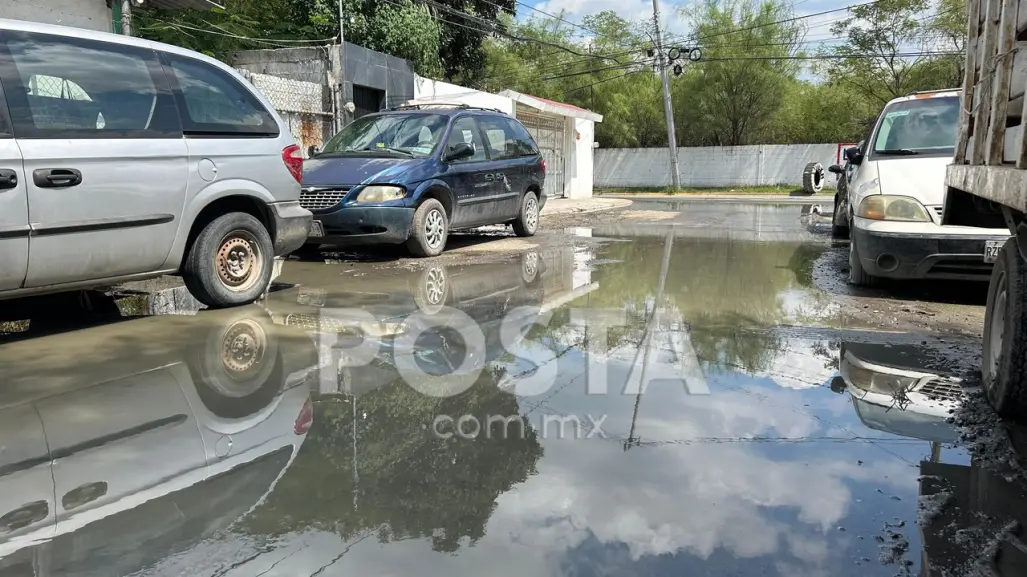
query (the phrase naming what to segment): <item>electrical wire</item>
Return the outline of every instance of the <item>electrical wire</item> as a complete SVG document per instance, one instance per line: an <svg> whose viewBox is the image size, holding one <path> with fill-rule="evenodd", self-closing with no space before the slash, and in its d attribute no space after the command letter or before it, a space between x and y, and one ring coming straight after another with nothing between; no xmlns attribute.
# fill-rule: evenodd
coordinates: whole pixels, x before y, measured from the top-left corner
<svg viewBox="0 0 1027 577"><path fill-rule="evenodd" d="M228 32L221 28L208 22L204 22L211 26L218 28L223 31L202 28L180 23L169 22L156 18L152 18L155 22L159 22L182 30L188 30L226 37L266 44L323 44L337 39L339 37L334 37L323 39L313 39L309 40L301 39L284 39L262 38L249 37Z"/></svg>
<svg viewBox="0 0 1027 577"><path fill-rule="evenodd" d="M874 5L881 0L856 4L841 8L804 15L775 22L762 24L750 27L721 33L700 38L700 40L756 29L770 25L806 19L812 17L862 6ZM833 36L827 38L812 40L802 40L795 42L752 44L745 43L727 44L721 44L717 47L741 46L748 48L816 44L823 45L832 42L841 42L848 39L843 36ZM917 20L917 22L926 22L959 9L959 6L931 14ZM818 28L852 17L848 15L817 24L811 28ZM584 60L576 62L565 62L556 65L562 67L579 64ZM520 71L510 76L516 78L526 73L537 71ZM871 55L847 56L850 57L872 57ZM819 59L819 57L807 57L802 59ZM494 77L486 80L495 80L498 78ZM634 50L625 53L635 52Z"/></svg>
<svg viewBox="0 0 1027 577"><path fill-rule="evenodd" d="M600 84L629 76L635 74L645 72L645 70L636 70L634 71L630 71L623 74L593 82L592 83L570 89L563 92L563 96Z"/></svg>

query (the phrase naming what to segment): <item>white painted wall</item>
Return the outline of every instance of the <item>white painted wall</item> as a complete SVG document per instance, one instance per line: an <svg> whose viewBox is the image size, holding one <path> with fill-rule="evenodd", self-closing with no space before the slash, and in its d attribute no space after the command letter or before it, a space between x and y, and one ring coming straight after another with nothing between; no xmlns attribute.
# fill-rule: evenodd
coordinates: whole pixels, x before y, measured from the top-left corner
<svg viewBox="0 0 1027 577"><path fill-rule="evenodd" d="M436 100L451 102L457 102L480 107L498 109L510 115L514 115L514 103L512 99L505 97L431 79L415 76L414 81L414 99L427 101Z"/></svg>
<svg viewBox="0 0 1027 577"><path fill-rule="evenodd" d="M104 0L0 0L0 17L5 18L76 27L105 32L110 32L112 28L111 12Z"/></svg>
<svg viewBox="0 0 1027 577"><path fill-rule="evenodd" d="M810 162L819 162L826 168L837 162L841 146L837 144L795 144L791 145L759 145L724 147L688 147L678 148L680 182L683 187L720 187L766 185L801 185L803 168ZM617 187L671 187L670 158L667 148L629 149L600 149L595 154L595 186L600 188ZM836 180L830 174L825 184L832 187Z"/></svg>
<svg viewBox="0 0 1027 577"><path fill-rule="evenodd" d="M594 121L576 118L569 118L571 128L569 135L570 146L565 147L570 153L567 159L567 170L570 177L566 185L566 195L570 198L587 198L592 196L593 192L594 168L593 148L594 136Z"/></svg>

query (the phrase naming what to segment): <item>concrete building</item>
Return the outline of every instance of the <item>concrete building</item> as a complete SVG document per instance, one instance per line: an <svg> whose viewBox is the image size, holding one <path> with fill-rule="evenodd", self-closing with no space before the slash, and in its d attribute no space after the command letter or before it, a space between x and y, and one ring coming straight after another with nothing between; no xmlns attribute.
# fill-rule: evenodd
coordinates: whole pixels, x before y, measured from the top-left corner
<svg viewBox="0 0 1027 577"><path fill-rule="evenodd" d="M105 32L123 33L123 20L130 20L131 10L135 7L145 5L168 9L185 9L208 10L222 6L210 0L0 0L0 17L19 20L76 27Z"/></svg>

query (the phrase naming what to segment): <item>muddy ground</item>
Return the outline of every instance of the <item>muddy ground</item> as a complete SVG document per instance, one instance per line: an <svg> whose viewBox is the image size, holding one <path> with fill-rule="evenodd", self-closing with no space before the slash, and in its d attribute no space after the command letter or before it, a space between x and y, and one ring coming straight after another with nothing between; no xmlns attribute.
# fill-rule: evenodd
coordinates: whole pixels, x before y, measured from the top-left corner
<svg viewBox="0 0 1027 577"><path fill-rule="evenodd" d="M319 258L286 260L268 296L253 306L205 312L172 277L11 307L28 318L0 338L0 521L0 574L23 575L45 565L55 573L226 577L389 574L466 575L797 575L845 577L1025 575L1027 510L1027 429L995 415L980 393L978 376L986 283L889 283L868 291L846 283L848 244L830 239L829 206L806 200L725 202L657 199L606 212L543 215L539 234L522 240L501 226L454 234L441 257L414 260L397 248L322 252ZM67 511L79 507L97 521L66 523Z"/></svg>

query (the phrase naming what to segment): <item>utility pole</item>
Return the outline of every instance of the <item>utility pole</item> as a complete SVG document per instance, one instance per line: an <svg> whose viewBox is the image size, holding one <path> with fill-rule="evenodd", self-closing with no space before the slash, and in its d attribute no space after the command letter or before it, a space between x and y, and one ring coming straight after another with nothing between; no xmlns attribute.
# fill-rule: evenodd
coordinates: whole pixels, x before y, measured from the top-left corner
<svg viewBox="0 0 1027 577"><path fill-rule="evenodd" d="M338 0L339 34L339 47L335 54L335 58L332 58L333 72L335 79L333 87L333 96L335 103L335 131L340 132L344 125L345 101L343 71L344 67L345 47L344 25L345 23L343 0Z"/></svg>
<svg viewBox="0 0 1027 577"><path fill-rule="evenodd" d="M668 136L668 143L671 165L672 184L675 190L680 189L680 180L677 153L675 129L672 103L669 85L666 57L664 51L660 26L661 19L660 15L659 0L653 0L656 50L662 83L665 113Z"/></svg>

